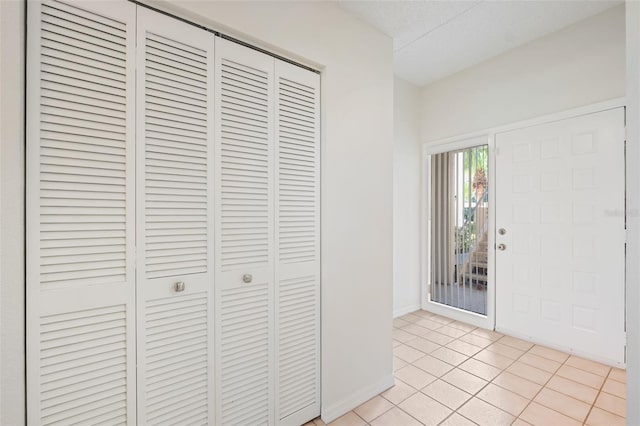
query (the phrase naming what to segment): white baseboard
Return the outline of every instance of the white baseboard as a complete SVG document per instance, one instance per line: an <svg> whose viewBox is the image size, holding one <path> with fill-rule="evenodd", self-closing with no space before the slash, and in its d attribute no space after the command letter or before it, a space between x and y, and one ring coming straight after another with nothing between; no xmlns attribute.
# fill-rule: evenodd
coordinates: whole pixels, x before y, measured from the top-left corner
<svg viewBox="0 0 640 426"><path fill-rule="evenodd" d="M548 347L559 351L578 356L583 358L592 360L596 362L617 368L626 369L626 362L623 360L616 360L599 357L584 351L576 350L572 347L544 340L545 339L536 339L522 333L503 327L496 325L496 331L526 341Z"/></svg>
<svg viewBox="0 0 640 426"><path fill-rule="evenodd" d="M412 305L407 307L396 309L394 310L393 314L393 318L396 318L416 311L421 309L421 305L419 304L415 304L417 305Z"/></svg>
<svg viewBox="0 0 640 426"><path fill-rule="evenodd" d="M361 390L338 402L329 406L323 406L321 410L321 419L327 424L355 408L377 395L392 387L394 384L394 379L393 375L389 375L378 382Z"/></svg>

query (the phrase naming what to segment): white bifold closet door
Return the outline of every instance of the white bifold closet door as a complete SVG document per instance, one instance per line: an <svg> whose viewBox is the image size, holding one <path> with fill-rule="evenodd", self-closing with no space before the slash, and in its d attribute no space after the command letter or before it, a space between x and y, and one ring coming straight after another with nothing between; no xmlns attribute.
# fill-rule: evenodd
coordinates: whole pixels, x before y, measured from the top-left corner
<svg viewBox="0 0 640 426"><path fill-rule="evenodd" d="M202 29L124 1L48 1L28 3L27 222L27 389L29 424L133 424L300 425L320 414L320 257L319 75L224 39Z"/></svg>
<svg viewBox="0 0 640 426"><path fill-rule="evenodd" d="M258 425L273 424L273 388L274 332L273 293L274 271L274 149L273 145L274 125L273 58L253 50L222 39L216 39L216 155L216 306L215 311L217 354L217 425Z"/></svg>
<svg viewBox="0 0 640 426"><path fill-rule="evenodd" d="M27 391L29 424L135 424L135 308L134 139L135 5L127 2L72 2L29 2L28 28L27 219Z"/></svg>
<svg viewBox="0 0 640 426"><path fill-rule="evenodd" d="M179 425L213 424L213 302L214 274L213 259L213 88L214 35L196 27L143 8L138 8L137 45L137 290L138 425Z"/></svg>
<svg viewBox="0 0 640 426"><path fill-rule="evenodd" d="M246 47L218 38L216 46L216 295L216 323L217 423L224 425L273 424L299 425L320 414L320 379L319 208L319 76Z"/></svg>
<svg viewBox="0 0 640 426"><path fill-rule="evenodd" d="M283 61L275 60L275 103L276 125L275 129L276 185L275 282L276 382L275 397L277 423L285 425L299 425L318 415L320 410L320 200L319 75Z"/></svg>

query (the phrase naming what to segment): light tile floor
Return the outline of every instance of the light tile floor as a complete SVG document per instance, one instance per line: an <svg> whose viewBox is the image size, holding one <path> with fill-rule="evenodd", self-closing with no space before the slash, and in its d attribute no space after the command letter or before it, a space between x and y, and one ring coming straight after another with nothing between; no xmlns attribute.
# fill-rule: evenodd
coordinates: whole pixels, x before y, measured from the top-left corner
<svg viewBox="0 0 640 426"><path fill-rule="evenodd" d="M469 325L423 311L419 311L394 320L394 364L395 386L363 404L330 424L332 426L403 426L438 425L459 426L474 425L559 426L566 425L613 426L625 424L625 391L626 375L624 371L501 334L473 327ZM304 426L323 426L322 420L317 419Z"/></svg>

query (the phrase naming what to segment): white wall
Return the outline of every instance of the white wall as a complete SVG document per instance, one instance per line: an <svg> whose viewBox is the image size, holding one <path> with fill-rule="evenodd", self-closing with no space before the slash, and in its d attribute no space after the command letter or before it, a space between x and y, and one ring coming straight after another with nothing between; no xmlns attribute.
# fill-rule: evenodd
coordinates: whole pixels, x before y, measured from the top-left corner
<svg viewBox="0 0 640 426"><path fill-rule="evenodd" d="M0 425L18 425L25 423L24 342L24 228L23 224L24 206L24 65L24 18L25 2L16 0L2 0L0 4L0 201L0 321L1 328L0 347Z"/></svg>
<svg viewBox="0 0 640 426"><path fill-rule="evenodd" d="M394 81L394 151L393 218L394 270L393 278L394 316L395 317L420 309L420 198L421 157L419 111L419 87L396 77Z"/></svg>
<svg viewBox="0 0 640 426"><path fill-rule="evenodd" d="M595 103L625 95L625 20L624 4L551 34L427 86L423 89L421 97L421 136L423 141L432 141Z"/></svg>
<svg viewBox="0 0 640 426"><path fill-rule="evenodd" d="M640 170L638 166L640 162L640 2L628 2L626 11L627 39L627 148L626 152L627 169L627 224L628 230L627 241L626 290L627 340L627 402L626 413L628 425L636 425L640 424L640 362L640 261L640 195Z"/></svg>

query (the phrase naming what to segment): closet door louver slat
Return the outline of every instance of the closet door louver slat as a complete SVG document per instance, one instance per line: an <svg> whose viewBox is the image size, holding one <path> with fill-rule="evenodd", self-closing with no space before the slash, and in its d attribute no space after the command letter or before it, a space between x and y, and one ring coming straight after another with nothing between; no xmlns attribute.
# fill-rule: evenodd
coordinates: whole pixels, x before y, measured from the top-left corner
<svg viewBox="0 0 640 426"><path fill-rule="evenodd" d="M28 25L27 136L27 301L27 354L28 424L131 424L135 417L135 279L133 266L134 244L134 125L133 121L135 24L135 6L127 2L51 1L29 3Z"/></svg>
<svg viewBox="0 0 640 426"><path fill-rule="evenodd" d="M276 285L275 291L276 369L276 413L279 425L300 425L318 415L320 410L320 177L319 100L319 75L281 61L276 61L275 69L276 137L276 231L275 235L277 256L275 269Z"/></svg>
<svg viewBox="0 0 640 426"><path fill-rule="evenodd" d="M213 337L212 316L213 276L213 151L213 35L184 23L138 7L137 162L138 314L138 424L153 425L178 424L184 425L213 424ZM184 290L177 288L177 283L184 283Z"/></svg>
<svg viewBox="0 0 640 426"><path fill-rule="evenodd" d="M260 425L273 424L273 267L273 70L274 58L218 38L216 44L216 225L216 341L218 354L216 372L218 400L216 424L227 425Z"/></svg>

